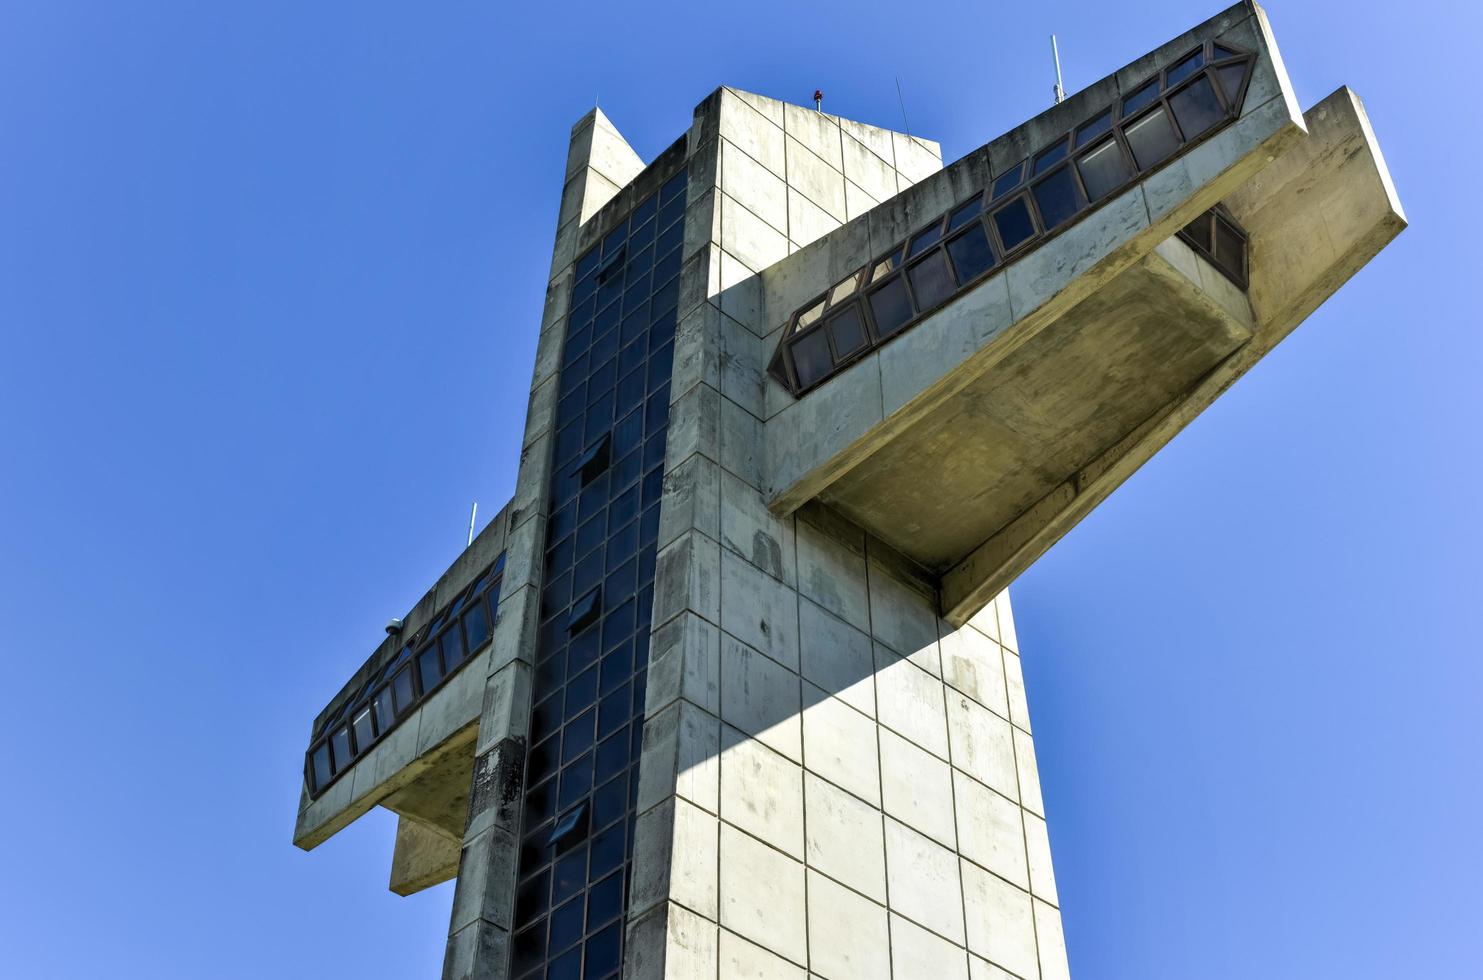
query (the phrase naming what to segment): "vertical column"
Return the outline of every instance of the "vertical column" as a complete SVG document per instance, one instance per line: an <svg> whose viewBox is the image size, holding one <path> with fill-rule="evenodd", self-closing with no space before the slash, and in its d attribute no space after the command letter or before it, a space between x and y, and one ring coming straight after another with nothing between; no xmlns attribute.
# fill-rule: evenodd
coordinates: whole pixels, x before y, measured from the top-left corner
<svg viewBox="0 0 1483 980"><path fill-rule="evenodd" d="M506 564L482 713L443 973L445 980L503 980L507 977L523 776L530 707L531 673L537 625L557 385L576 243L579 227L643 169L642 162L600 110L594 109L573 127L514 500L511 505Z"/></svg>

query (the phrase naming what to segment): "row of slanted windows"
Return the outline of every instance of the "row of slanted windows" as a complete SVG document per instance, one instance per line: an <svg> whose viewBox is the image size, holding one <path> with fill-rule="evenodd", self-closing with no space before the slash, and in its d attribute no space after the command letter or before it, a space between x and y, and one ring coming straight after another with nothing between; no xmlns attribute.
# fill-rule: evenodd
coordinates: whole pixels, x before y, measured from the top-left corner
<svg viewBox="0 0 1483 980"><path fill-rule="evenodd" d="M986 189L961 203L805 305L790 320L769 372L799 396L909 327L1003 265L1022 256L1113 195L1236 118L1249 81L1254 55L1209 41L1035 153L995 176Z"/></svg>
<svg viewBox="0 0 1483 980"><path fill-rule="evenodd" d="M321 722L306 758L306 775L312 796L316 796L353 765L355 761L395 727L422 701L490 642L498 602L504 554L403 647L395 657L365 680L357 694Z"/></svg>

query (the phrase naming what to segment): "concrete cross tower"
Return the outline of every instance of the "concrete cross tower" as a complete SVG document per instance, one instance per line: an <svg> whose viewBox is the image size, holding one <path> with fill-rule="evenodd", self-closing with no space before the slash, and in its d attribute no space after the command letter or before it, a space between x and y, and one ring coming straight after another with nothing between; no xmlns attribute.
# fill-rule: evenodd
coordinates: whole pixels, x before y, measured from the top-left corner
<svg viewBox="0 0 1483 980"><path fill-rule="evenodd" d="M646 166L597 109L573 128L515 495L314 721L294 842L309 850L377 804L400 815L390 887L402 895L457 877L443 977L451 980L549 978L1063 978L1069 969L1007 585L1400 232L1406 221L1360 102L1345 88L1301 113L1262 10L1240 3L944 168L937 143L722 87L699 104L689 131Z"/></svg>

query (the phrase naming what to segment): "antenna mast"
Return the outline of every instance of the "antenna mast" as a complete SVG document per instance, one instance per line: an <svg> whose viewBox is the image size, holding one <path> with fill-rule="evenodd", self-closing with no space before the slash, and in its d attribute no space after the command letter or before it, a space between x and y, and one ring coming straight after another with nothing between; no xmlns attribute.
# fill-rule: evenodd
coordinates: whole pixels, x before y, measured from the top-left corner
<svg viewBox="0 0 1483 980"><path fill-rule="evenodd" d="M477 512L477 501L473 501L471 515L468 530L466 547L471 546L474 535Z"/></svg>
<svg viewBox="0 0 1483 980"><path fill-rule="evenodd" d="M1056 79L1053 89L1055 104L1060 104L1065 98L1065 92L1062 81L1062 75L1056 35L1052 33L1051 40Z"/></svg>

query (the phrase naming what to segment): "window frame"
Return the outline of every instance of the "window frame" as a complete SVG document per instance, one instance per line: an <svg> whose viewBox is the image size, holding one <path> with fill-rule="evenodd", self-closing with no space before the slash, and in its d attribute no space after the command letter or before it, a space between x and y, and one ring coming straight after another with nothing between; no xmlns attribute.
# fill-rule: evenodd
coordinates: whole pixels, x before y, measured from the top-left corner
<svg viewBox="0 0 1483 980"><path fill-rule="evenodd" d="M832 367L806 386L799 383L792 350L798 339L824 327L832 311L845 303L829 304L833 289L811 299L789 317L767 372L799 399L920 322L960 294L1078 223L1093 211L1237 121L1255 73L1257 53L1211 38L1181 52L1159 69L1093 111L997 175L991 175L979 191L980 213L949 232L946 226L952 215L974 199L970 195L866 262L858 287L845 302L857 302L871 343L841 360L829 333L825 334ZM984 226L995 261L973 281L957 281L957 270L948 254L943 255L956 286L947 299L924 309L906 272L968 228L974 219ZM1170 99L1199 84L1201 78L1207 79L1223 112L1220 120L1195 136L1186 135ZM1172 152L1146 167L1140 167L1126 131L1157 112L1165 113L1176 144ZM1082 158L1101 149L1112 142L1129 176L1093 200L1080 169ZM912 315L894 332L883 336L870 300L896 276L901 276ZM1049 229L1035 192L1043 183L1056 178L1062 168L1068 169L1077 207L1058 225ZM1020 202L1025 208L1033 232L1012 249L1006 248L996 218ZM1222 69L1235 65L1243 69L1238 92L1227 93L1218 75ZM1154 85L1154 98L1130 112L1123 111L1126 98ZM1168 73L1198 55L1202 64L1170 87ZM937 240L913 256L907 254L913 241L936 226ZM1063 155L1041 173L1035 173L1037 161L1059 150ZM878 265L893 261L897 266L879 280L872 277ZM817 320L800 330L798 318L818 307ZM1108 125L1083 139L1080 133L1108 116ZM1011 174L1017 176L1013 184L1002 183Z"/></svg>

